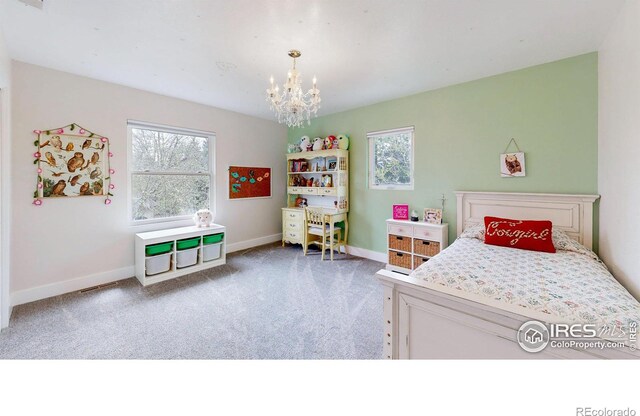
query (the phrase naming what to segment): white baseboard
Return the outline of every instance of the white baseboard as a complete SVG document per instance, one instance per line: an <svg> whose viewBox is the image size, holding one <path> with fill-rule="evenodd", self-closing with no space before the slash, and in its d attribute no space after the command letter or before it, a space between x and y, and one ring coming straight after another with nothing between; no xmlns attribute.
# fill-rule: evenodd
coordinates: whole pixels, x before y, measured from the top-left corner
<svg viewBox="0 0 640 416"><path fill-rule="evenodd" d="M135 275L134 266L129 266L123 268L76 278L23 290L18 291L11 293L11 305L15 306L67 293L132 277Z"/></svg>
<svg viewBox="0 0 640 416"><path fill-rule="evenodd" d="M7 308L3 308L2 314L0 317L0 330L7 328L9 325L9 318L11 315L13 307L9 304Z"/></svg>
<svg viewBox="0 0 640 416"><path fill-rule="evenodd" d="M266 244L272 243L277 241L281 241L282 237L282 233L272 235L249 240L247 240L226 245L226 252L230 253L255 247Z"/></svg>
<svg viewBox="0 0 640 416"><path fill-rule="evenodd" d="M362 248L347 245L347 250L348 254L359 257L365 258L383 263L387 263L387 257L385 253L378 252Z"/></svg>
<svg viewBox="0 0 640 416"><path fill-rule="evenodd" d="M10 303L11 307L59 295L117 281L135 276L135 269L133 265L127 267L76 278L18 291L11 293L11 298ZM272 235L226 245L227 253L246 249L281 240L282 233ZM8 325L9 313L6 319Z"/></svg>
<svg viewBox="0 0 640 416"><path fill-rule="evenodd" d="M129 266L123 268L76 278L18 291L11 293L11 297L10 308L19 305L39 300L112 282L133 277L135 274L134 266ZM230 244L226 247L228 253L239 251L266 244L272 243L281 240L282 233L272 235ZM386 254L352 246L347 246L347 250L350 255L361 257L381 262L386 263ZM8 323L10 312L6 318Z"/></svg>

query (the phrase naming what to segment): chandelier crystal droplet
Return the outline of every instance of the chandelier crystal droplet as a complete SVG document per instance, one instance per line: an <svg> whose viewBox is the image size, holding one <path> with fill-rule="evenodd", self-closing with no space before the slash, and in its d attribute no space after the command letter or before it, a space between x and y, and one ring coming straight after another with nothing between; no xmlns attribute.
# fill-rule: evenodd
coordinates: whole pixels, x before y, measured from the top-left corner
<svg viewBox="0 0 640 416"><path fill-rule="evenodd" d="M320 91L317 87L316 79L314 76L312 88L305 93L303 92L300 79L300 74L296 68L296 58L300 57L301 53L296 50L291 50L288 54L293 60L293 67L288 73L286 83L283 84L282 92L277 84L274 83L274 77L270 78L270 87L266 90L267 94L267 99L271 108L275 113L279 123L283 123L290 127L299 127L303 125L305 121L310 125L310 119L312 115L316 115L321 103Z"/></svg>

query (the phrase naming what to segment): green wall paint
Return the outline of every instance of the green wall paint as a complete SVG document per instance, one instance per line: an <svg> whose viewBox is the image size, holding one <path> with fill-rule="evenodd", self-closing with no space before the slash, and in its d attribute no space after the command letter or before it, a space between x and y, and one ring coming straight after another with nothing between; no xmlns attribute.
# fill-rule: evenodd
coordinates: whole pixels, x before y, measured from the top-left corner
<svg viewBox="0 0 640 416"><path fill-rule="evenodd" d="M386 251L385 220L391 216L391 204L406 203L421 214L424 207L439 207L441 193L446 197L444 220L449 223L449 239L454 241L456 226L455 190L595 194L597 190L597 52L575 57L334 114L316 118L309 127L289 129L289 143L295 143L303 134L312 137L344 133L350 136L350 245L380 252ZM367 186L368 147L366 132L415 125L415 189L411 191L370 190ZM512 136L526 154L526 178L500 178L499 173L499 157Z"/></svg>

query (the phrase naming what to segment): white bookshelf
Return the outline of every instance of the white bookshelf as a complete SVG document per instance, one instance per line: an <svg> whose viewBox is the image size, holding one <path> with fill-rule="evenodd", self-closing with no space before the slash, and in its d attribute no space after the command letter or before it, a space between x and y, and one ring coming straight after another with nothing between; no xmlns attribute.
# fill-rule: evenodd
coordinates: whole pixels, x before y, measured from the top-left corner
<svg viewBox="0 0 640 416"><path fill-rule="evenodd" d="M181 276L221 265L226 264L226 227L214 224L209 227L201 228L194 226L161 230L136 234L135 239L135 273L137 278L143 286L145 286L175 278ZM150 245L172 242L173 244L170 257L170 267L168 271L152 275L147 275L146 270L146 258L154 256L146 256L146 247ZM200 242L196 264L181 268L177 268L177 241L195 237L200 237ZM204 261L203 254L203 249L204 245L202 236L224 233L221 244L220 251L220 256L217 260Z"/></svg>

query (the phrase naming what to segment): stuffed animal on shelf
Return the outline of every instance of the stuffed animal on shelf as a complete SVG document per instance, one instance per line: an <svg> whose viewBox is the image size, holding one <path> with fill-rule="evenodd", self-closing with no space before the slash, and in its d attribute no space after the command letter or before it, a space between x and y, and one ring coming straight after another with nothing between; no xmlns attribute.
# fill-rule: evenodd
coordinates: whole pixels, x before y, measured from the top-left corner
<svg viewBox="0 0 640 416"><path fill-rule="evenodd" d="M330 138L330 136L328 136L324 139L323 148L324 149L331 149L332 147L332 141Z"/></svg>
<svg viewBox="0 0 640 416"><path fill-rule="evenodd" d="M299 143L300 150L301 152L305 152L310 150L311 146L311 142L309 136L302 136L300 140L300 145Z"/></svg>
<svg viewBox="0 0 640 416"><path fill-rule="evenodd" d="M349 146L349 138L347 135L341 134L340 136L339 134L337 138L338 142L338 148L342 150L348 150Z"/></svg>
<svg viewBox="0 0 640 416"><path fill-rule="evenodd" d="M307 179L307 185L308 187L312 187L314 184L314 179L310 177L310 178Z"/></svg>
<svg viewBox="0 0 640 416"><path fill-rule="evenodd" d="M322 150L323 146L323 139L319 137L315 137L313 141L312 150L315 151Z"/></svg>
<svg viewBox="0 0 640 416"><path fill-rule="evenodd" d="M213 222L213 215L211 211L207 209L201 209L196 212L193 217L194 222L197 227L200 228L206 227L204 228L210 227Z"/></svg>
<svg viewBox="0 0 640 416"><path fill-rule="evenodd" d="M326 148L328 149L332 149L334 148L333 145L335 138L335 136L331 135L330 135L326 137L325 140L326 143L330 143L329 147Z"/></svg>

